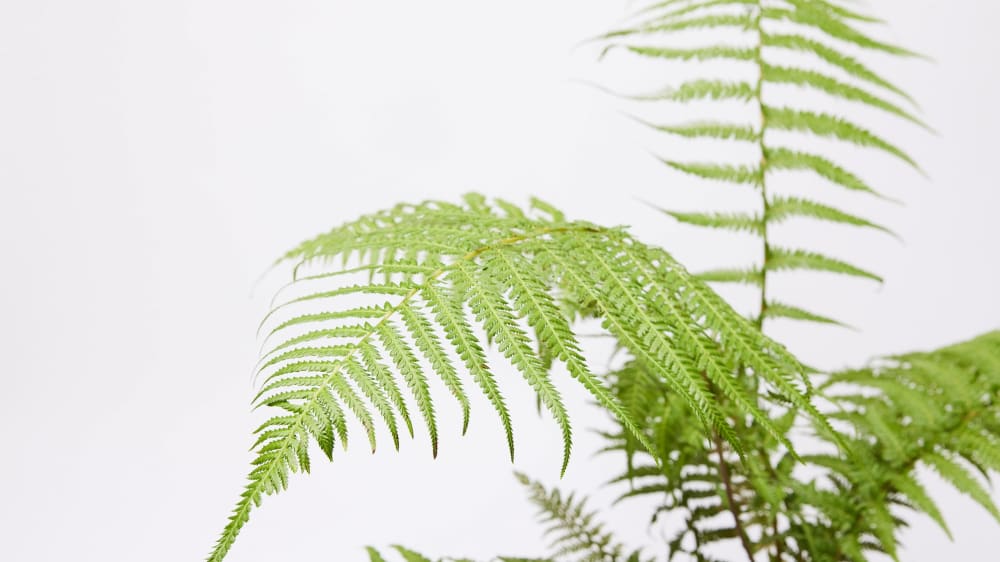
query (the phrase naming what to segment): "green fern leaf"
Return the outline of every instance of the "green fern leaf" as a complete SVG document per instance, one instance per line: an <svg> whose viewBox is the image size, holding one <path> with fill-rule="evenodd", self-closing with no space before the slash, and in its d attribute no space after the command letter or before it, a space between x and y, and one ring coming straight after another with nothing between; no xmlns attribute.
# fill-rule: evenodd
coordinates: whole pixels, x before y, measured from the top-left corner
<svg viewBox="0 0 1000 562"><path fill-rule="evenodd" d="M836 320L807 311L801 308L773 301L769 301L764 309L764 317L769 318L782 318L847 327L846 325Z"/></svg>
<svg viewBox="0 0 1000 562"><path fill-rule="evenodd" d="M457 351L467 369L493 406L499 417L504 428L511 460L514 456L514 441L510 414L493 374L487 369L485 352L473 332L466 319L460 302L445 296L434 286L427 286L421 291L434 312L436 322L442 326L449 340Z"/></svg>
<svg viewBox="0 0 1000 562"><path fill-rule="evenodd" d="M663 163L681 172L705 179L736 184L745 184L755 186L760 186L762 175L758 168L746 166L735 166L704 163L684 163L662 159Z"/></svg>
<svg viewBox="0 0 1000 562"><path fill-rule="evenodd" d="M746 48L723 46L714 46L690 49L669 48L633 45L611 45L606 47L602 55L615 48L625 48L630 52L644 57L686 61L694 60L701 61L717 59L741 61L752 61L755 57L755 50Z"/></svg>
<svg viewBox="0 0 1000 562"><path fill-rule="evenodd" d="M915 475L898 473L890 476L890 480L893 486L908 498L915 507L922 511L932 518L950 538L953 538L945 520L937 505L929 495L926 490L916 479Z"/></svg>
<svg viewBox="0 0 1000 562"><path fill-rule="evenodd" d="M783 20L821 31L831 38L840 40L863 48L882 52L897 56L915 57L920 55L907 49L876 40L861 32L837 18L830 17L830 12L805 8L816 0L787 0L797 8L793 10L763 7L763 17L770 20Z"/></svg>
<svg viewBox="0 0 1000 562"><path fill-rule="evenodd" d="M855 124L832 115L791 109L765 106L763 110L769 127L780 130L808 132L821 137L829 137L860 146L877 148L895 156L919 170L915 161L900 149L863 128Z"/></svg>
<svg viewBox="0 0 1000 562"><path fill-rule="evenodd" d="M752 215L735 213L683 213L661 209L662 212L685 224L709 228L735 230L733 231L747 232L759 235L763 233L763 221L758 217Z"/></svg>
<svg viewBox="0 0 1000 562"><path fill-rule="evenodd" d="M881 283L883 279L875 274L842 261L813 252L801 250L791 250L779 248L772 248L768 259L770 268L777 271L786 270L806 270L827 272L870 279Z"/></svg>
<svg viewBox="0 0 1000 562"><path fill-rule="evenodd" d="M399 545L393 545L392 548L396 550L403 558L407 562L433 562L433 561L414 551Z"/></svg>
<svg viewBox="0 0 1000 562"><path fill-rule="evenodd" d="M712 429L737 445L735 436L707 389L701 371L707 369L710 380L767 428L770 423L729 376L729 366L742 363L783 398L818 416L804 392L789 381L806 372L786 351L766 338L664 252L644 246L620 230L567 222L558 211L538 201L532 205L546 216L538 219L504 201L494 206L477 196L468 196L465 206L437 203L411 204L368 216L304 243L286 255L296 273L310 266L369 275L370 291L362 284L313 292L285 301L304 306L352 295L387 298L385 304L337 308L285 318L287 304L268 318L268 338L286 338L272 346L262 362L265 382L256 403L284 411L259 428L250 480L209 560L221 561L262 497L286 488L291 473L310 470L309 443L314 440L329 458L337 438L346 448L348 412L361 426L374 450L378 416L398 445L400 417L412 435L412 426L403 395L408 392L425 420L433 454L437 453L438 435L434 400L418 351L466 412L469 402L445 339L499 414L513 452L510 417L496 381L485 365L484 346L472 329L472 319L525 379L555 419L564 437L564 471L572 444L569 414L543 360L549 353L625 426L646 450L656 450L619 401L586 366L565 309L557 304L556 292L591 307L635 358L652 365L662 382L699 412L705 430ZM315 282L349 278L319 273L300 277ZM524 317L542 350L536 353L531 335L519 325ZM330 337L344 343L325 345Z"/></svg>
<svg viewBox="0 0 1000 562"><path fill-rule="evenodd" d="M761 66L763 80L770 83L777 83L811 87L834 97L856 102L885 111L914 123L928 130L929 128L925 123L900 107L862 89L840 81L819 72L799 68L769 65L765 63Z"/></svg>
<svg viewBox="0 0 1000 562"><path fill-rule="evenodd" d="M808 170L813 172L834 184L841 186L853 191L863 192L882 197L867 184L855 175L822 156L795 151L784 148L770 148L765 151L765 159L768 170Z"/></svg>
<svg viewBox="0 0 1000 562"><path fill-rule="evenodd" d="M658 23L654 21L632 28L626 28L610 32L597 39L604 40L640 34L658 34L708 28L725 28L748 29L755 23L750 15L735 15L723 14L721 15L711 15L663 23Z"/></svg>
<svg viewBox="0 0 1000 562"><path fill-rule="evenodd" d="M687 102L697 100L738 100L747 101L753 99L755 90L752 84L745 82L727 82L711 80L697 80L699 81L688 82L650 94L633 96L633 99L647 101L660 101Z"/></svg>
<svg viewBox="0 0 1000 562"><path fill-rule="evenodd" d="M744 284L760 286L763 282L763 275L762 270L755 268L749 269L721 269L702 272L697 275L698 279L706 282L717 283L729 283Z"/></svg>
<svg viewBox="0 0 1000 562"><path fill-rule="evenodd" d="M755 142L759 142L760 134L751 126L711 122L698 122L676 125L655 125L638 119L636 120L660 131L682 137L693 138L708 138Z"/></svg>
<svg viewBox="0 0 1000 562"><path fill-rule="evenodd" d="M939 454L930 454L923 460L944 479L950 483L960 492L970 497L988 511L996 520L1000 523L1000 512L992 499L990 494L983 486L969 471L954 460Z"/></svg>
<svg viewBox="0 0 1000 562"><path fill-rule="evenodd" d="M769 222L778 223L789 217L807 217L836 223L871 228L892 234L889 229L864 219L839 210L830 206L800 198L792 197L776 197L769 202L766 216Z"/></svg>
<svg viewBox="0 0 1000 562"><path fill-rule="evenodd" d="M762 33L762 43L764 47L778 48L812 54L817 56L824 61L844 71L854 77L881 87L894 93L913 103L912 98L902 90L879 76L858 60L816 40L796 34L778 34Z"/></svg>
<svg viewBox="0 0 1000 562"><path fill-rule="evenodd" d="M372 547L365 547L369 557L369 562L386 562L382 555L378 551Z"/></svg>

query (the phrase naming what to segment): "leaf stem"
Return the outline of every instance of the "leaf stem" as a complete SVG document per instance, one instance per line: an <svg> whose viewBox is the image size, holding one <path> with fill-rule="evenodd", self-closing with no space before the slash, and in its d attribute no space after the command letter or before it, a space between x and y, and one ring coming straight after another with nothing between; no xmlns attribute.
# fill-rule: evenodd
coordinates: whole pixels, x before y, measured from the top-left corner
<svg viewBox="0 0 1000 562"><path fill-rule="evenodd" d="M739 536L743 548L750 562L754 562L753 550L748 536L741 520L740 514L733 489L728 463L725 459L722 442L718 432L714 432L713 439L719 462L719 471L724 487L729 510L733 516L735 524L735 528Z"/></svg>
<svg viewBox="0 0 1000 562"><path fill-rule="evenodd" d="M759 1L754 21L754 25L757 35L754 50L754 60L758 70L758 76L755 88L754 97L758 105L760 128L758 136L758 143L760 154L759 183L762 203L761 232L763 247L763 258L761 268L761 275L759 313L755 320L758 328L762 330L767 310L767 283L770 248L768 226L769 204L766 181L768 167L767 152L765 141L765 135L767 124L763 100L764 70L764 62L762 57L763 41L763 33L761 25L763 14L763 5Z"/></svg>

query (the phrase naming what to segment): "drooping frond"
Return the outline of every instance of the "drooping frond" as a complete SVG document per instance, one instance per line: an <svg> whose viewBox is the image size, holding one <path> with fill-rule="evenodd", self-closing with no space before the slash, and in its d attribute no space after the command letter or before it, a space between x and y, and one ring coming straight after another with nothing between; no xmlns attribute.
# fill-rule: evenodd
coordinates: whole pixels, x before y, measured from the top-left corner
<svg viewBox="0 0 1000 562"><path fill-rule="evenodd" d="M869 30L880 21L834 0L649 0L639 7L630 22L598 38L604 45L602 56L620 51L649 60L654 73L656 63L671 69L665 76L682 75L684 80L670 83L649 94L625 96L638 102L681 105L700 100L705 110L685 106L682 122L639 121L668 135L690 141L726 141L749 148L740 152L755 156L734 160L695 160L661 159L671 169L701 180L734 184L758 191L760 208L740 212L668 211L677 221L699 227L737 231L761 240L761 253L756 263L706 272L702 278L711 282L748 284L761 293L759 310L753 315L757 323L779 318L828 324L840 323L790 304L770 311L767 305L775 300L767 278L784 270L808 270L839 273L879 281L876 275L810 248L777 249L774 243L776 225L791 218L822 221L843 226L888 230L868 220L820 201L819 193L793 197L779 193L773 180L780 174L807 172L827 183L857 192L877 193L857 174L831 156L799 147L811 139L822 139L879 151L916 169L916 163L901 147L865 127L857 118L807 106L800 94L882 113L928 128L915 114L912 99L849 52L876 53L898 57L915 57L913 52L878 39ZM713 73L712 61L726 62L733 77ZM743 119L715 119L713 115L730 114L743 110Z"/></svg>
<svg viewBox="0 0 1000 562"><path fill-rule="evenodd" d="M702 431L722 437L737 453L741 448L716 393L724 396L774 435L780 435L735 374L737 365L780 399L818 416L808 397L809 384L803 368L783 347L771 341L663 251L638 242L624 230L568 221L549 205L536 201L532 212L470 194L462 205L434 202L400 206L359 219L306 242L288 253L281 262L294 263L295 282L283 289L274 308L260 327L266 341L260 364L261 387L254 406L276 412L258 428L253 465L246 488L209 560L221 560L261 498L286 488L290 473L310 470L310 442L332 459L336 442L346 449L349 425L360 425L373 451L381 424L398 447L400 432L413 433L415 414L422 418L434 455L438 447L436 377L462 410L464 426L469 422L470 388L477 387L494 407L513 456L512 421L501 390L511 384L486 362L485 348L494 344L555 420L563 436L565 471L572 440L570 416L546 362L554 358L648 450L652 447L622 404L587 364L563 301L589 308L623 347L692 412Z"/></svg>

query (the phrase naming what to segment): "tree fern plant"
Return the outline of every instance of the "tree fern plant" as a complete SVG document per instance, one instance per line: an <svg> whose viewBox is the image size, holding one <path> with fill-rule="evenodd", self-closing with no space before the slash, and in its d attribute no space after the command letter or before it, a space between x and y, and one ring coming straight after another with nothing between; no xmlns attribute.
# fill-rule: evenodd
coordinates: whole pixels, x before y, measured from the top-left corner
<svg viewBox="0 0 1000 562"><path fill-rule="evenodd" d="M909 155L847 115L802 107L794 93L806 90L905 120L925 129L906 94L849 52L877 52L901 58L916 54L876 39L865 30L878 21L835 0L665 0L641 5L631 23L597 38L606 54L620 52L707 72L717 59L742 78L704 75L630 98L640 105L698 105L680 122L639 121L686 143L729 141L744 146L744 161L661 159L670 168L703 180L735 184L758 195L758 208L735 212L664 211L683 224L740 232L759 241L760 252L750 263L692 275L665 250L643 243L623 228L570 220L550 204L534 199L527 208L472 193L459 202L406 203L343 225L296 247L279 260L294 272L259 327L264 346L258 367L259 389L253 405L272 414L255 432L254 457L245 488L208 560L221 561L262 499L287 487L293 473L309 471L316 451L329 458L359 429L372 451L381 432L398 448L402 436L425 431L435 456L439 446L437 408L453 399L468 427L472 392L481 392L491 405L513 459L515 438L505 394L522 378L561 430L565 472L572 448L571 415L563 399L551 365L558 362L615 421L604 451L626 461L611 481L623 498L657 497L657 511L680 514L684 522L664 544L667 559L719 560L720 545L737 544L744 560L865 561L876 551L897 559L898 536L910 511L924 512L948 530L945 518L916 474L928 467L1000 519L982 479L1000 468L1000 332L934 351L881 359L863 368L825 374L805 365L764 332L767 320L776 318L831 324L839 321L776 297L770 279L784 271L806 269L880 281L878 275L816 250L778 243L776 225L794 217L884 231L884 227L813 197L781 192L781 176L803 172L838 187L878 196L860 176L813 145L818 138L874 149L917 169ZM545 560L646 561L664 557L621 545L579 500L519 476L555 537ZM601 373L588 364L577 328L580 319L595 319L628 356L622 367ZM753 311L744 317L709 285L744 284L755 292ZM430 560L400 545L393 552L407 562ZM488 365L486 349L493 345L507 363ZM698 37L699 47L682 46L679 33ZM452 398L434 396L434 377ZM381 562L384 549L368 548L369 559ZM726 110L744 115L740 120L718 119Z"/></svg>

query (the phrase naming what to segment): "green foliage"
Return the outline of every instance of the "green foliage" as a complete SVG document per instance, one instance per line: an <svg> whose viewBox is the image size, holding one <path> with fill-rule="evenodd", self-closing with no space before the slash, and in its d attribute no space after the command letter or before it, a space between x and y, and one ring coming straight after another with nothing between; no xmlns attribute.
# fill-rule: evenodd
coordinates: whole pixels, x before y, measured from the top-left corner
<svg viewBox="0 0 1000 562"><path fill-rule="evenodd" d="M463 433L470 423L473 387L490 402L514 459L513 424L505 397L511 389L507 374L518 374L562 432L564 472L572 449L573 427L552 368L556 362L612 416L602 453L621 456L624 465L607 483L618 491L618 502L640 497L657 499L651 526L668 514L682 521L663 542L668 557L713 562L719 545L738 545L747 559L796 562L865 562L875 554L898 560L899 536L913 513L927 515L950 535L945 517L921 478L930 471L1000 519L986 483L1000 468L1000 331L934 351L887 357L860 368L825 374L806 367L763 332L768 318L841 326L841 322L774 297L768 280L786 270L829 273L881 282L880 275L814 249L782 246L773 241L774 227L790 219L892 233L875 222L807 196L777 193L773 181L778 174L806 172L840 189L879 196L867 182L831 156L802 149L803 141L822 139L878 151L919 170L907 152L851 117L786 104L772 92L805 91L893 116L925 129L911 98L849 52L914 58L913 52L877 39L867 31L879 21L838 0L657 0L641 6L630 23L601 37L605 55L616 50L666 64L687 64L700 75L706 61L728 61L749 70L754 79L699 75L630 100L684 107L688 122L662 124L638 121L674 138L740 143L756 154L751 161L681 161L663 157L662 163L688 176L756 191L760 207L732 212L662 210L679 223L749 235L761 242L758 260L691 275L665 251L639 242L624 229L570 220L552 206L534 199L529 209L471 194L460 204L437 202L402 205L355 220L298 246L278 261L294 270L260 327L265 343L259 362L260 389L253 404L273 414L255 431L254 458L246 487L209 560L221 562L261 499L286 488L292 473L309 471L315 448L332 460L337 443L346 450L349 433L361 430L371 451L387 433L395 448L421 424L435 456L439 445L438 413L441 400L454 401L461 412ZM553 550L546 559L497 557L500 562L643 562L654 559L617 541L585 501L517 475L538 510ZM625 357L610 373L593 370L574 326L583 318L597 319ZM747 320L705 283L748 284L760 304ZM369 561L433 562L416 551L394 545L389 557L368 547ZM699 106L713 112L725 103L746 109L746 120L729 122L695 115ZM696 48L673 44L680 33L707 38ZM489 348L498 350L506 364L488 365ZM785 62L803 54L820 68Z"/></svg>
<svg viewBox="0 0 1000 562"><path fill-rule="evenodd" d="M607 435L610 443L604 452L627 454L626 468L611 484L629 483L620 499L651 495L662 499L660 511L684 512L685 525L669 544L671 555L685 553L696 557L714 543L737 539L741 533L733 518L721 526L718 516L730 510L723 471L730 466L728 481L738 508L740 526L748 537L749 549L755 554L770 551L773 558L795 560L867 560L866 551L895 554L905 510L927 514L949 533L944 516L919 478L921 469L933 471L996 517L1000 515L981 479L1000 470L1000 332L995 332L932 352L916 353L882 359L870 367L829 374L817 390L830 405L828 413L848 441L848 455L838 455L835 448L802 457L802 465L787 454L775 453L772 443L761 441L757 457L746 456L741 462L706 445L704 436L696 431L678 432L691 418L688 409L631 363L615 375L614 386L658 450L670 450L669 462L657 463L654 457L636 446L635 437L621 431ZM797 415L791 410L774 417L775 423L792 432ZM810 479L803 479L796 470L807 466ZM773 513L782 514L780 526L775 531ZM823 440L824 431L813 435Z"/></svg>
<svg viewBox="0 0 1000 562"><path fill-rule="evenodd" d="M745 122L716 121L710 117L717 109L687 108L685 117L704 112L704 119L677 124L644 123L666 134L696 141L702 139L723 140L756 148L760 156L752 161L688 162L662 159L670 168L697 178L748 186L760 193L761 209L740 213L670 212L679 222L700 227L738 231L761 239L762 250L758 264L709 272L703 278L711 282L749 284L761 291L760 324L770 317L824 323L836 321L789 304L780 314L768 313L768 278L786 269L839 273L881 281L877 275L808 248L779 249L772 244L773 226L791 218L813 219L849 226L888 230L872 222L814 199L777 194L770 180L781 173L806 171L846 189L877 194L863 179L828 156L796 149L803 139L824 138L863 148L880 150L916 168L916 162L899 147L845 116L786 105L786 89L812 91L831 100L883 112L926 128L908 106L914 105L905 93L849 54L846 45L899 57L915 56L912 52L877 40L858 25L878 22L836 2L820 0L688 0L651 2L639 10L633 22L598 38L605 43L604 54L618 50L675 65L685 63L697 76L711 73L702 61L721 60L743 67L754 79L745 83L710 75L667 86L655 94L629 97L644 102L665 101L680 105L703 99L730 105L736 102L746 110ZM706 38L698 48L679 48L673 37L696 30ZM822 62L820 69L785 63L789 56L806 54Z"/></svg>
<svg viewBox="0 0 1000 562"><path fill-rule="evenodd" d="M530 501L538 508L540 521L545 527L545 533L550 539L551 556L543 558L498 557L494 559L500 562L605 562L653 562L652 558L645 558L640 550L627 551L613 536L598 519L597 512L588 510L586 498L576 499L574 494L564 495L557 489L548 490L540 483L519 473L515 476L528 489ZM435 562L430 559L400 546L394 546L406 562ZM368 546L370 562L386 562L378 550ZM443 558L436 562L472 562L465 559Z"/></svg>
<svg viewBox="0 0 1000 562"><path fill-rule="evenodd" d="M573 493L563 497L559 490L547 490L541 483L533 481L523 474L517 474L518 480L528 488L530 500L538 507L540 520L545 527L545 534L551 537L550 545L552 552L550 559L565 561L590 562L647 562L639 549L627 552L623 545L615 541L614 537L597 518L597 512L587 510L587 498L576 499Z"/></svg>
<svg viewBox="0 0 1000 562"><path fill-rule="evenodd" d="M918 478L918 467L930 470L981 505L1000 522L1000 513L981 479L1000 470L1000 332L994 332L932 352L916 353L887 358L867 368L834 373L822 384L822 394L839 407L829 415L850 424L852 455L843 459L833 455L816 455L805 459L830 471L829 482L849 483L847 498L838 498L837 503L845 501L853 516L851 532L842 534L823 529L824 533L852 541L853 549L864 550L866 533L887 552L895 552L895 526L886 508L893 503L928 515L949 533L944 517ZM842 508L817 499L812 506L834 521L830 514ZM870 514L884 513L884 530L877 526L883 522Z"/></svg>
<svg viewBox="0 0 1000 562"><path fill-rule="evenodd" d="M381 422L398 448L401 422L411 436L414 430L406 398L412 401L422 417L435 456L438 448L437 403L429 379L436 375L463 411L464 427L469 420L469 399L460 367L491 402L506 432L511 457L514 443L510 417L495 370L487 365L484 348L491 342L519 372L560 427L564 444L563 471L569 459L572 441L570 416L546 365L548 356L564 364L569 374L643 442L642 434L605 383L587 364L561 300L585 304L620 343L691 407L701 426L725 437L736 451L742 448L709 388L718 387L770 428L770 422L735 379L733 365L746 365L776 396L818 416L808 397L805 370L783 347L768 339L663 251L640 243L623 230L569 221L547 204L536 202L533 214L502 201L491 204L478 195L467 195L464 206L435 202L401 206L354 221L307 242L288 253L281 261L293 263L297 278L283 293L298 289L299 294L276 305L260 325L267 341L260 365L261 388L253 403L276 412L256 430L255 457L245 490L209 560L221 560L261 498L287 488L290 473L310 471L312 442L331 460L337 441L346 449L349 421L360 424L372 451L377 445L377 424ZM346 297L368 298L368 304L344 304Z"/></svg>

